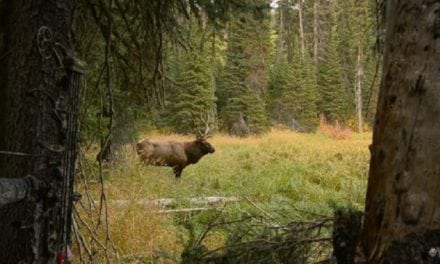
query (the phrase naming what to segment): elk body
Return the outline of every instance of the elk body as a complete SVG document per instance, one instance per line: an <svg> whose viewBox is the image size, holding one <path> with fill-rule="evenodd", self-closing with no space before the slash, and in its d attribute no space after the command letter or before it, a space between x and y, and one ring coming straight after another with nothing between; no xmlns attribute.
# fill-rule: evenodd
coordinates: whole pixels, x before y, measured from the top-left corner
<svg viewBox="0 0 440 264"><path fill-rule="evenodd" d="M215 148L203 138L198 137L196 140L187 142L165 141L156 141L149 139L145 139L137 143L137 152L139 155L142 162L148 165L159 166L165 166L172 167L176 178L180 178L183 169L188 165L197 163L201 158L207 154L215 152Z"/></svg>

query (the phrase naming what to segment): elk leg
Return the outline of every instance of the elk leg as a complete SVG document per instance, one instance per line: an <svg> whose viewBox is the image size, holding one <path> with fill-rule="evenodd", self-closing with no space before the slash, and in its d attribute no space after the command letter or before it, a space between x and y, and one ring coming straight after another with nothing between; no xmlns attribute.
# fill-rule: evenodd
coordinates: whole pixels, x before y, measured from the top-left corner
<svg viewBox="0 0 440 264"><path fill-rule="evenodd" d="M180 166L174 166L173 168L175 176L175 178L180 178L183 168Z"/></svg>

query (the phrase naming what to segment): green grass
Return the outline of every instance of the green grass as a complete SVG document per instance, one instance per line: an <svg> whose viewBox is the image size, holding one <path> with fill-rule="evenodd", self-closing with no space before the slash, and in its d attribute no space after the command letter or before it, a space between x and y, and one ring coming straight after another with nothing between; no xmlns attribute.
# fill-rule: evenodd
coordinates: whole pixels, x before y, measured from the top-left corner
<svg viewBox="0 0 440 264"><path fill-rule="evenodd" d="M127 146L122 156L124 161L120 164L105 167L104 172L108 199L125 199L129 200L167 198L183 198L205 196L234 196L242 199L246 197L265 208L269 212L278 210L287 204L303 211L328 215L332 215L332 205L350 205L362 209L366 187L369 156L368 147L371 141L371 134L352 134L346 139L335 140L320 134L299 134L281 130L274 130L268 135L243 139L219 135L213 137L210 141L217 148L215 153L204 157L200 162L185 169L180 180L175 180L171 169L162 167L148 167L141 165L131 146ZM145 209L133 204L125 208L109 208L111 224L111 234L122 255L151 254L161 249L178 255L183 246L177 245L182 231L176 224L176 218L172 215L153 215L148 213L155 208ZM249 207L245 202L228 205L229 212L242 212ZM85 169L92 179L97 179L97 166L91 163ZM89 186L97 196L99 190L98 181L89 181ZM184 139L182 136L159 136L163 138ZM300 212L296 214L292 212L291 217L303 217ZM186 215L189 220L198 215ZM77 189L81 191L84 186L79 184Z"/></svg>

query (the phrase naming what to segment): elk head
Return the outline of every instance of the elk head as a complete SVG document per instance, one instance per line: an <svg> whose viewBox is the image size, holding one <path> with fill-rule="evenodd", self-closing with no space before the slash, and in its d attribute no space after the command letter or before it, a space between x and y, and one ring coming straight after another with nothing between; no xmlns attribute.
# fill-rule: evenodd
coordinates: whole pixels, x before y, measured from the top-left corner
<svg viewBox="0 0 440 264"><path fill-rule="evenodd" d="M199 147L202 152L202 153L206 154L215 152L215 148L209 143L208 144L207 139L211 136L210 133L210 123L212 122L210 114L206 114L205 118L201 113L200 115L199 122L196 122L196 120L193 116L193 121L195 130L196 138L195 142ZM197 124L199 124L201 123L205 126L205 130L203 132Z"/></svg>

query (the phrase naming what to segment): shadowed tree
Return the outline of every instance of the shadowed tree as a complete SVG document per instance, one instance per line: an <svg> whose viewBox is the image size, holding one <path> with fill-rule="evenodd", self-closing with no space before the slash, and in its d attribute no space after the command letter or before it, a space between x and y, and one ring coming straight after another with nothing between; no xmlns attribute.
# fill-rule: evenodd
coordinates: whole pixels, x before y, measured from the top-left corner
<svg viewBox="0 0 440 264"><path fill-rule="evenodd" d="M382 79L373 137L364 222L359 250L365 259L358 259L357 263L438 263L440 258L439 254L431 251L440 245L440 134L440 124L439 120L440 110L440 5L439 1L421 0L388 0L386 4L386 33Z"/></svg>
<svg viewBox="0 0 440 264"><path fill-rule="evenodd" d="M66 135L62 135L63 127L70 125L62 123L65 117L75 113L75 110L67 111L63 108L64 100L69 100L71 96L65 96L64 92L68 86L64 77L65 73L61 63L65 52L73 51L72 21L75 1L28 1L0 1L1 14L0 33L0 97L2 101L0 105L0 150L24 153L24 155L10 154L0 156L0 180L5 183L9 179L23 180L25 175L32 175L33 182L27 184L39 193L28 193L27 198L32 198L0 206L0 263L55 263L57 256L63 249L60 243L66 231L60 229L63 215L68 218L69 213L61 212L62 180L60 176L65 175L60 169L67 163L63 158ZM2 192L2 198L7 197L9 193L0 188ZM45 184L43 189L38 189L40 183ZM66 198L67 203L72 201Z"/></svg>

